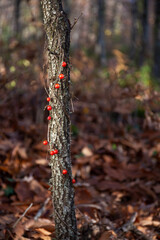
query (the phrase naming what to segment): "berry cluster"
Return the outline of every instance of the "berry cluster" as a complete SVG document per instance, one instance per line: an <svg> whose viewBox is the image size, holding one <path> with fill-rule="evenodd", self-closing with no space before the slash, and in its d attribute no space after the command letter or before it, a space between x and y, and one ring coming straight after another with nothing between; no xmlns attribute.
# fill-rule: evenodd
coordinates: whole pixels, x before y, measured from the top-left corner
<svg viewBox="0 0 160 240"><path fill-rule="evenodd" d="M51 156L55 155L59 153L58 149L56 149L51 151L50 150L50 154ZM60 88L60 84L57 83L54 85L55 89L59 89ZM59 74L59 79L63 80L62 79L64 78L64 74ZM63 175L66 175L68 172L65 168L62 172ZM52 110L52 106L48 105L47 108L48 111L51 111ZM67 65L67 63L66 62L62 62L62 67L66 67ZM46 141L45 139L43 142L44 145L47 145L48 143L47 139ZM47 102L50 102L51 100L51 98L49 97L46 98ZM76 182L75 179L72 179L72 183L74 184ZM51 116L47 116L49 117L46 119L51 120Z"/></svg>

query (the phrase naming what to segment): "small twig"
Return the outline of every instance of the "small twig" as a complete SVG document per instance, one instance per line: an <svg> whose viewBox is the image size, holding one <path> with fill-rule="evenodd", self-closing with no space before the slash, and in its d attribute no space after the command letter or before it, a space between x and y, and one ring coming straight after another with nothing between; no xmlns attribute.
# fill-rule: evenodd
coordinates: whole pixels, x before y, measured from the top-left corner
<svg viewBox="0 0 160 240"><path fill-rule="evenodd" d="M14 239L14 237L12 233L8 228L7 230L11 238ZM10 239L9 238L9 236L8 236L6 240Z"/></svg>
<svg viewBox="0 0 160 240"><path fill-rule="evenodd" d="M81 16L82 18L83 13L81 13L78 18L75 18L74 21L73 25L71 27L71 31L73 28L76 24L80 18Z"/></svg>
<svg viewBox="0 0 160 240"><path fill-rule="evenodd" d="M127 223L126 223L115 232L120 235L120 238L123 234L124 233L125 233L129 231L133 232L133 234L137 235L139 237L144 240L153 240L149 237L148 237L142 232L135 227L133 223L134 223L137 217L137 212L135 212L132 216Z"/></svg>
<svg viewBox="0 0 160 240"><path fill-rule="evenodd" d="M147 236L142 232L139 230L133 225L132 230L131 228L131 232L134 232L132 233L144 240L153 240L151 238Z"/></svg>
<svg viewBox="0 0 160 240"><path fill-rule="evenodd" d="M33 205L33 203L31 203L27 209L25 211L19 218L15 223L13 226L14 229L17 225L26 214L28 211Z"/></svg>
<svg viewBox="0 0 160 240"><path fill-rule="evenodd" d="M128 232L131 228L132 230L133 224L135 221L137 217L137 212L135 212L131 217L129 221L122 226L121 228L123 231L124 232Z"/></svg>
<svg viewBox="0 0 160 240"><path fill-rule="evenodd" d="M34 219L35 220L37 221L40 216L44 213L46 206L50 200L50 197L48 197L45 201L43 205L39 210L35 216Z"/></svg>
<svg viewBox="0 0 160 240"><path fill-rule="evenodd" d="M72 112L74 112L74 107L72 98L71 97L71 102Z"/></svg>

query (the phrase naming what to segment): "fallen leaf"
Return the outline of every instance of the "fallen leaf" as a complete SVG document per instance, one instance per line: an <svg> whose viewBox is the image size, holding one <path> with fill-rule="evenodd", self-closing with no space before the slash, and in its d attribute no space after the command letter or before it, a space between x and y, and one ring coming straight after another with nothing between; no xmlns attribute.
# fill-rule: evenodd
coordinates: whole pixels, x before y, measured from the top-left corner
<svg viewBox="0 0 160 240"><path fill-rule="evenodd" d="M40 159L35 160L35 163L39 165L48 166L48 161L46 157L46 159L44 158Z"/></svg>
<svg viewBox="0 0 160 240"><path fill-rule="evenodd" d="M84 147L81 152L82 152L83 155L87 157L90 157L94 154L93 153L89 147Z"/></svg>
<svg viewBox="0 0 160 240"><path fill-rule="evenodd" d="M117 240L117 236L115 232L111 230L110 231L106 231L102 233L101 238L100 236L99 240Z"/></svg>
<svg viewBox="0 0 160 240"><path fill-rule="evenodd" d="M27 159L28 157L26 150L24 147L21 147L21 143L20 143L16 145L12 152L12 156L14 159L17 155L18 156L23 159Z"/></svg>
<svg viewBox="0 0 160 240"><path fill-rule="evenodd" d="M55 226L53 222L51 220L43 218L40 218L36 220L32 219L27 221L24 225L25 230L31 229L42 228L46 229L47 231L51 232L55 231Z"/></svg>
<svg viewBox="0 0 160 240"><path fill-rule="evenodd" d="M20 181L22 182L19 182L16 184L15 191L19 200L23 202L26 201L32 201L34 196L34 192L30 189L30 183L24 181Z"/></svg>
<svg viewBox="0 0 160 240"><path fill-rule="evenodd" d="M118 182L113 181L109 181L106 180L102 181L98 183L97 183L96 187L99 191L114 190L120 190L125 189L125 186L122 184Z"/></svg>
<svg viewBox="0 0 160 240"><path fill-rule="evenodd" d="M48 236L51 235L51 232L50 232L43 228L36 228L38 229L34 229L44 235Z"/></svg>
<svg viewBox="0 0 160 240"><path fill-rule="evenodd" d="M160 194L160 185L157 185L153 187L154 191L158 194Z"/></svg>

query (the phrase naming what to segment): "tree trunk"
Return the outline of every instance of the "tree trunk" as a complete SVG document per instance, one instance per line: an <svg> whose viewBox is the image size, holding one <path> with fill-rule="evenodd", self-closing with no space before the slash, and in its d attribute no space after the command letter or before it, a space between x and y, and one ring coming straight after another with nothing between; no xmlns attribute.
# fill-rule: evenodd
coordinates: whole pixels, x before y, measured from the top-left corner
<svg viewBox="0 0 160 240"><path fill-rule="evenodd" d="M142 31L141 40L141 44L140 63L142 64L144 60L145 60L147 56L148 58L148 52L149 36L149 29L148 8L149 1L147 0L143 0L142 3L143 7L142 14L141 22L142 20Z"/></svg>
<svg viewBox="0 0 160 240"><path fill-rule="evenodd" d="M51 156L50 162L52 178L51 179L52 196L54 208L54 214L56 230L56 238L59 240L77 240L77 231L75 214L74 203L74 190L72 184L71 157L70 159L70 66L69 59L70 37L70 23L62 7L62 0L41 0L43 12L44 26L46 32L47 38L48 69L49 93L49 97L51 98L50 105L53 108L50 112L51 119L49 122L48 139L50 151L56 149L58 150L58 154ZM65 168L67 170L67 174L63 176L62 172ZM67 63L67 67L62 67L63 60ZM64 74L64 78L60 81L59 74ZM59 89L54 88L57 83L60 85Z"/></svg>
<svg viewBox="0 0 160 240"><path fill-rule="evenodd" d="M155 5L155 18L154 35L154 73L156 77L160 78L160 0L156 0Z"/></svg>
<svg viewBox="0 0 160 240"><path fill-rule="evenodd" d="M153 42L154 38L153 40L154 30L154 24L155 10L154 12L155 6L155 0L149 0L148 9L149 9L148 12L148 19L149 23L148 34L149 38L148 39L148 55L150 59L153 59Z"/></svg>
<svg viewBox="0 0 160 240"><path fill-rule="evenodd" d="M19 24L20 10L20 6L21 0L15 0L15 7L14 11L15 19L15 28L14 26L15 30L15 35L17 36L19 32Z"/></svg>
<svg viewBox="0 0 160 240"><path fill-rule="evenodd" d="M105 32L105 0L97 0L98 10L98 25L97 42L96 51L98 54L100 58L100 61L103 66L106 65L106 60L107 62L106 55L106 48L105 35L104 30Z"/></svg>
<svg viewBox="0 0 160 240"><path fill-rule="evenodd" d="M70 15L71 1L69 0L63 0L64 11L66 12L68 17L70 16Z"/></svg>
<svg viewBox="0 0 160 240"><path fill-rule="evenodd" d="M137 39L137 33L138 35L137 31L138 33L137 27L138 11L137 4L137 0L132 0L131 10L132 16L132 20L131 35L131 58L135 60L137 51L137 43L136 45Z"/></svg>

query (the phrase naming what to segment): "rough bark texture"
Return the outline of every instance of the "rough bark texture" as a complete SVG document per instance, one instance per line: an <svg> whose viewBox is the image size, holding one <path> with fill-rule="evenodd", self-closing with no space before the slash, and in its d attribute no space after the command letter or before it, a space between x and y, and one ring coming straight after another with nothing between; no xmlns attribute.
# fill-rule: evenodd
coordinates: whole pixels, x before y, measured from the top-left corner
<svg viewBox="0 0 160 240"><path fill-rule="evenodd" d="M77 232L74 205L74 190L72 184L71 159L70 156L70 96L69 92L70 80L69 55L70 41L70 23L66 15L63 10L61 0L41 0L42 5L45 31L46 31L47 39L48 67L49 95L51 99L50 105L52 106L52 110L50 112L51 120L49 123L48 136L49 146L50 150L58 149L59 153L51 157L50 163L52 175L51 182L53 204L54 206L54 214L56 229L56 238L59 240L67 240L71 239L73 240L77 239L76 232ZM61 81L58 76L61 72L65 77ZM60 89L55 89L55 83L60 83ZM67 67L63 68L62 64L63 60L67 63ZM62 174L63 168L68 171L67 175Z"/></svg>

